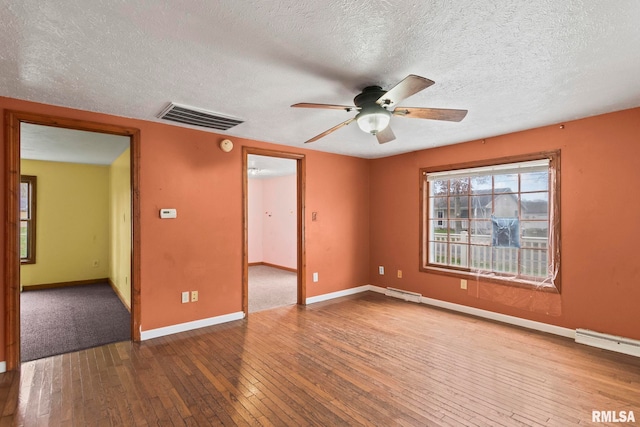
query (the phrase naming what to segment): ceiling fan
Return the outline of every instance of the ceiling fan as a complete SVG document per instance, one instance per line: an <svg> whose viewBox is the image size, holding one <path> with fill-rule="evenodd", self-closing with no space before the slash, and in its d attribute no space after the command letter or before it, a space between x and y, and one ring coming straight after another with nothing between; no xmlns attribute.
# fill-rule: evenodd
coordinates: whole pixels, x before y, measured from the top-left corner
<svg viewBox="0 0 640 427"><path fill-rule="evenodd" d="M428 108L401 107L396 105L401 101L434 84L432 80L416 75L409 75L389 90L385 91L379 86L368 86L354 98L355 106L309 103L297 103L291 107L304 108L335 109L347 111L359 111L357 115L304 142L307 143L313 142L335 131L356 121L361 129L376 136L380 145L394 140L395 136L389 124L392 115L401 117L440 120L459 122L466 116L467 110Z"/></svg>

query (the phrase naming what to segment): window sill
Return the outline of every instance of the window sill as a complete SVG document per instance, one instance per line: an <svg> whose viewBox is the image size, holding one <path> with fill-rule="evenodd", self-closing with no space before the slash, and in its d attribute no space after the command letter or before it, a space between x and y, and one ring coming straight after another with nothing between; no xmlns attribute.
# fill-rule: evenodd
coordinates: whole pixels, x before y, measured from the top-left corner
<svg viewBox="0 0 640 427"><path fill-rule="evenodd" d="M560 293L558 288L551 284L542 284L520 280L501 278L498 276L488 276L462 270L457 270L429 265L420 268L421 272L453 277L481 282L487 282L506 286L552 293Z"/></svg>

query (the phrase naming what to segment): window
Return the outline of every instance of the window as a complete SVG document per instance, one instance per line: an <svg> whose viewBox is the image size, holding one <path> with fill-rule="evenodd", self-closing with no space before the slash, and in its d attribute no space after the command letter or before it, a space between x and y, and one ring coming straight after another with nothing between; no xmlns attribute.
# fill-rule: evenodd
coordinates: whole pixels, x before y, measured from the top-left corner
<svg viewBox="0 0 640 427"><path fill-rule="evenodd" d="M425 271L438 271L462 276L477 275L493 281L516 284L559 288L559 232L560 216L558 199L559 191L559 151L527 156L471 164L421 169L422 240L421 269Z"/></svg>
<svg viewBox="0 0 640 427"><path fill-rule="evenodd" d="M36 257L35 246L36 230L36 188L37 178L34 176L22 175L20 185L20 258L22 264L34 264Z"/></svg>

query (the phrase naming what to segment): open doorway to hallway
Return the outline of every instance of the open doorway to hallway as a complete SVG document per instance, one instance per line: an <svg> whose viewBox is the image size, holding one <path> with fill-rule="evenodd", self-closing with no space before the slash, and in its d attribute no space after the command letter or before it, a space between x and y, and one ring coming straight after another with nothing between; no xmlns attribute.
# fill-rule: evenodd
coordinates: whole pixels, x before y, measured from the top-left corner
<svg viewBox="0 0 640 427"><path fill-rule="evenodd" d="M248 291L249 313L296 303L297 299L297 211L297 189L296 160L251 154L248 158L247 178L248 182Z"/></svg>
<svg viewBox="0 0 640 427"><path fill-rule="evenodd" d="M304 304L305 299L304 276L304 216L304 155L243 147L244 238L243 310L246 314L291 304Z"/></svg>

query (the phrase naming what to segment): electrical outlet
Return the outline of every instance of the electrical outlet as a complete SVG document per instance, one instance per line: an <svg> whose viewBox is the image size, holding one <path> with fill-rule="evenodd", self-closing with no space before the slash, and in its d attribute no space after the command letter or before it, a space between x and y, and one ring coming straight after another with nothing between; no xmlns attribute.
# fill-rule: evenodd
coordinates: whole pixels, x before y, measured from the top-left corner
<svg viewBox="0 0 640 427"><path fill-rule="evenodd" d="M465 289L467 289L467 280L465 279L461 279L460 284L460 288L464 290Z"/></svg>
<svg viewBox="0 0 640 427"><path fill-rule="evenodd" d="M384 266L379 266L379 275L384 275Z"/></svg>
<svg viewBox="0 0 640 427"><path fill-rule="evenodd" d="M402 270L397 270L397 278L402 278Z"/></svg>
<svg viewBox="0 0 640 427"><path fill-rule="evenodd" d="M183 303L188 303L189 301L189 293L187 290L186 292L182 292L181 295L182 300L180 301Z"/></svg>
<svg viewBox="0 0 640 427"><path fill-rule="evenodd" d="M312 276L313 283L314 282L318 282L319 278L318 272L314 272Z"/></svg>
<svg viewBox="0 0 640 427"><path fill-rule="evenodd" d="M199 297L198 292L199 291L192 291L191 294L191 302L197 302Z"/></svg>

